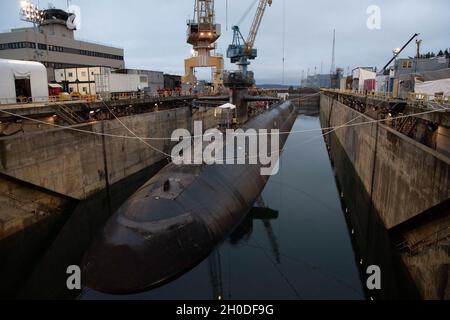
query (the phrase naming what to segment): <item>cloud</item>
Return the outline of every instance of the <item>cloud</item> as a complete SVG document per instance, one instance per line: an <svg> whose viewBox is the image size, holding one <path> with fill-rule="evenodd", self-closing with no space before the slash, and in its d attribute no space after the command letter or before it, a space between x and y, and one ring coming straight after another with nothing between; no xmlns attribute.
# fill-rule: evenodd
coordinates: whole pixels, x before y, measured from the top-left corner
<svg viewBox="0 0 450 320"><path fill-rule="evenodd" d="M285 40L284 52L285 60L285 82L291 84L299 83L302 70L314 70L328 72L331 66L332 40L332 30L336 29L337 36L336 53L336 64L346 69L361 66L376 66L380 69L392 55L392 49L401 46L416 32L421 33L424 51L437 51L449 47L450 31L448 17L450 10L450 2L446 0L425 1L421 0L319 0L311 1L291 0L274 0L272 7L267 9L256 43L260 55L251 65L258 82L282 83L283 35ZM121 1L99 0L74 0L70 2L80 6L82 11L82 29L76 33L78 38L116 45L125 48L127 67L155 69L173 73L183 73L184 59L189 56L190 48L186 41L186 20L193 17L194 0L135 0ZM216 0L217 22L222 24L223 35L218 42L219 52L225 55L228 44L232 41L231 26L238 21L242 14L254 0L229 0L228 31L226 29L227 18L225 0ZM0 26L2 30L26 25L18 20L19 0L3 0L0 4ZM378 5L381 9L381 30L370 31L366 26L367 16L366 10L369 5ZM240 27L246 36L256 8L254 8ZM404 53L405 56L413 56L416 47L412 44ZM64 8L67 1L53 0L55 6ZM201 77L207 77L211 74L206 70L199 72ZM227 61L226 69L236 68ZM283 15L283 1L286 9ZM46 2L40 0L41 6Z"/></svg>

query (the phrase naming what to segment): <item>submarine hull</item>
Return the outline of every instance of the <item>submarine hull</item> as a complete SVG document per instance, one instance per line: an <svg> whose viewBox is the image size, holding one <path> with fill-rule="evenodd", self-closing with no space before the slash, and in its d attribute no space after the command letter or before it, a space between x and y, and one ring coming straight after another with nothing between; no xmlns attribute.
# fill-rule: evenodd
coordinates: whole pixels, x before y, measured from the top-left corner
<svg viewBox="0 0 450 320"><path fill-rule="evenodd" d="M84 283L87 287L102 292L116 294L126 294L142 292L158 286L188 271L204 260L225 237L234 230L245 217L264 188L268 180L268 176L261 176L261 165L176 165L172 163L168 165L142 187L113 215L85 255L82 265ZM282 132L290 132L296 118L296 110L290 102L286 102L252 119L241 129L278 129ZM280 134L280 150L288 139L288 134ZM169 181L170 188L166 187Z"/></svg>

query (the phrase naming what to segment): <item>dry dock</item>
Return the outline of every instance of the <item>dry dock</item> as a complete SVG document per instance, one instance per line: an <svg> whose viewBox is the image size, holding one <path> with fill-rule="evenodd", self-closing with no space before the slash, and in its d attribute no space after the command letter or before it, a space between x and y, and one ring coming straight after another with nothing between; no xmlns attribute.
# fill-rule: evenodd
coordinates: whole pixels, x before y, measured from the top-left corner
<svg viewBox="0 0 450 320"><path fill-rule="evenodd" d="M338 127L347 124L353 124L333 131L324 128L324 133L331 132L326 136L331 158L336 168L336 172L341 184L345 184L347 170L343 163L348 161L373 206L373 210L387 230L417 285L422 297L436 299L449 298L450 284L448 278L450 226L450 158L437 150L435 142L434 149L426 145L426 139L418 141L390 127L384 122L375 122L370 114L375 104L361 99L364 108L358 111L351 107L348 99L337 93L326 92L322 94L320 102L320 115L323 128ZM360 227L354 229L361 234L356 236L363 239L370 236L368 221L364 222L359 221ZM439 117L440 123L448 123L449 112L438 112L433 115ZM355 186L350 188L343 197L359 198L354 192ZM448 142L442 141L443 146Z"/></svg>

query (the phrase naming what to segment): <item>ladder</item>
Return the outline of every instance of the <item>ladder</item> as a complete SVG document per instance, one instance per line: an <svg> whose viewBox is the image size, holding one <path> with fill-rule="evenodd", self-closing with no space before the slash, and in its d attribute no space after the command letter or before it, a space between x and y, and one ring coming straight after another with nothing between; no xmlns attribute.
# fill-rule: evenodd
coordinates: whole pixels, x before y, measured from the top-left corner
<svg viewBox="0 0 450 320"><path fill-rule="evenodd" d="M410 136L416 126L418 122L418 119L414 117L407 117L401 124L399 128L399 131L404 134L408 136Z"/></svg>

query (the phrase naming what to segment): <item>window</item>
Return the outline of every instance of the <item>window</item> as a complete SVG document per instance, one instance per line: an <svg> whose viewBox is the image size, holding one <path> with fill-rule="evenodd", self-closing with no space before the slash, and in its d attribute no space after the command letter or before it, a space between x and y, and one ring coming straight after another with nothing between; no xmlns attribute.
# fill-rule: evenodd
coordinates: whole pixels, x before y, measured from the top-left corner
<svg viewBox="0 0 450 320"><path fill-rule="evenodd" d="M87 93L87 87L83 87L82 90L84 93Z"/></svg>
<svg viewBox="0 0 450 320"><path fill-rule="evenodd" d="M73 72L68 72L68 77L73 77Z"/></svg>

